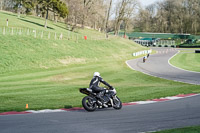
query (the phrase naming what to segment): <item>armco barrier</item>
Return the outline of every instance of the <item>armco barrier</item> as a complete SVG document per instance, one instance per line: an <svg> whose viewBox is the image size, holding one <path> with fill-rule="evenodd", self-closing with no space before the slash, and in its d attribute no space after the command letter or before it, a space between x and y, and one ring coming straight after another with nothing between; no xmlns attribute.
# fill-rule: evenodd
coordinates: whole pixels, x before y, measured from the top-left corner
<svg viewBox="0 0 200 133"><path fill-rule="evenodd" d="M200 46L184 46L178 45L179 48L200 48Z"/></svg>
<svg viewBox="0 0 200 133"><path fill-rule="evenodd" d="M143 50L145 51L141 51L133 53L133 56L138 56L150 53L153 51L151 50Z"/></svg>

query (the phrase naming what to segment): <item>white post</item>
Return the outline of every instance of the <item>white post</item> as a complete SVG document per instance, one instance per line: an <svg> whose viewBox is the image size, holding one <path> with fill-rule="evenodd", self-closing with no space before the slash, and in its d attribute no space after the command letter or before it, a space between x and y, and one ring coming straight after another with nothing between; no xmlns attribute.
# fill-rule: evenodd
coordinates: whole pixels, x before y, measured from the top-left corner
<svg viewBox="0 0 200 133"><path fill-rule="evenodd" d="M68 41L70 38L70 31L68 31Z"/></svg>
<svg viewBox="0 0 200 133"><path fill-rule="evenodd" d="M8 26L8 18L7 20L7 28Z"/></svg>
<svg viewBox="0 0 200 133"><path fill-rule="evenodd" d="M42 30L41 37L42 39L43 37L43 32Z"/></svg>
<svg viewBox="0 0 200 133"><path fill-rule="evenodd" d="M6 33L5 26L3 30L3 35L7 34Z"/></svg>
<svg viewBox="0 0 200 133"><path fill-rule="evenodd" d="M13 27L12 28L11 35L13 35L14 34Z"/></svg>
<svg viewBox="0 0 200 133"><path fill-rule="evenodd" d="M49 31L48 38L49 40L51 35Z"/></svg>
<svg viewBox="0 0 200 133"><path fill-rule="evenodd" d="M20 28L19 31L19 35L23 34L22 33Z"/></svg>
<svg viewBox="0 0 200 133"><path fill-rule="evenodd" d="M29 29L27 29L27 35L31 34L29 33Z"/></svg>
<svg viewBox="0 0 200 133"><path fill-rule="evenodd" d="M35 29L35 33L34 35L35 39L37 37L36 33L37 34Z"/></svg>
<svg viewBox="0 0 200 133"><path fill-rule="evenodd" d="M55 41L57 38L57 36L55 32Z"/></svg>
<svg viewBox="0 0 200 133"><path fill-rule="evenodd" d="M63 34L61 32L59 39L62 40L63 38Z"/></svg>

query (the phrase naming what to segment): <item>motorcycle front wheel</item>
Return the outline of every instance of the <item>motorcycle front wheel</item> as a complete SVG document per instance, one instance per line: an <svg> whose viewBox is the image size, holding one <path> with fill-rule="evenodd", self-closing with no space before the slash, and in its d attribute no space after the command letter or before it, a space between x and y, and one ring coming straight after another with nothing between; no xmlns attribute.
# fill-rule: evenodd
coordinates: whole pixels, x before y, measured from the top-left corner
<svg viewBox="0 0 200 133"><path fill-rule="evenodd" d="M113 105L114 103L113 108L118 110L122 108L122 103L120 99L116 96L117 97L113 98Z"/></svg>
<svg viewBox="0 0 200 133"><path fill-rule="evenodd" d="M97 107L96 102L94 102L93 98L89 96L87 96L82 99L82 104L85 110L89 111L90 112L95 111Z"/></svg>

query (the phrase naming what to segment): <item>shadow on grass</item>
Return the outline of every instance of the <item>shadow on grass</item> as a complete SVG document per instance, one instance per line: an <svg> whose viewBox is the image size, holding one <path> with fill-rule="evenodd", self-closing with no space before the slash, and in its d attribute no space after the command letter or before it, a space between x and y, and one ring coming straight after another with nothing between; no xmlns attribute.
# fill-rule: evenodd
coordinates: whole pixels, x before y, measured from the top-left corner
<svg viewBox="0 0 200 133"><path fill-rule="evenodd" d="M6 12L1 12L1 13L6 15L15 16L16 17L18 15L8 13Z"/></svg>
<svg viewBox="0 0 200 133"><path fill-rule="evenodd" d="M60 26L56 24L53 24L53 25L62 29L70 30L68 28Z"/></svg>
<svg viewBox="0 0 200 133"><path fill-rule="evenodd" d="M54 26L67 30L71 32L78 33L78 31L73 31L66 27L63 27L56 24L54 24ZM76 29L79 29L79 27L76 27Z"/></svg>
<svg viewBox="0 0 200 133"><path fill-rule="evenodd" d="M28 20L22 19L20 18L19 20L23 21L34 24L39 26L44 27L44 25L34 22ZM50 27L47 26L48 29L50 29L54 30L54 28Z"/></svg>

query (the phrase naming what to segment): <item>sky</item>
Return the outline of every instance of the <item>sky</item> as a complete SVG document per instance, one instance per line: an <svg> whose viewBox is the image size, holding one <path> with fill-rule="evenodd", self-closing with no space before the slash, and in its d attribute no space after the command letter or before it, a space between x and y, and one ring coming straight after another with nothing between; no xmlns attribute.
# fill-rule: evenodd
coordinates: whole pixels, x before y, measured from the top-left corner
<svg viewBox="0 0 200 133"><path fill-rule="evenodd" d="M161 0L137 0L143 5L141 6L145 6L144 7L154 3L158 1L163 1Z"/></svg>

